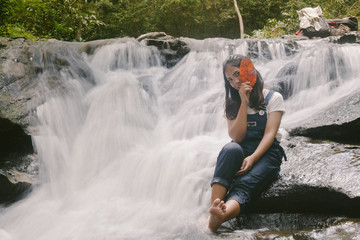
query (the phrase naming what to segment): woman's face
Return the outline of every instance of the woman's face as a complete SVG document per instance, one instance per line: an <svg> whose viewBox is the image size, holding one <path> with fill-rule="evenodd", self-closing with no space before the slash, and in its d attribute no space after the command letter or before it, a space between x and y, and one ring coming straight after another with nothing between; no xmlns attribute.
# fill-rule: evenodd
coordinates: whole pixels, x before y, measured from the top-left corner
<svg viewBox="0 0 360 240"><path fill-rule="evenodd" d="M240 88L241 83L240 76L239 67L231 66L232 65L227 65L225 69L225 75L226 79L234 89L239 90Z"/></svg>

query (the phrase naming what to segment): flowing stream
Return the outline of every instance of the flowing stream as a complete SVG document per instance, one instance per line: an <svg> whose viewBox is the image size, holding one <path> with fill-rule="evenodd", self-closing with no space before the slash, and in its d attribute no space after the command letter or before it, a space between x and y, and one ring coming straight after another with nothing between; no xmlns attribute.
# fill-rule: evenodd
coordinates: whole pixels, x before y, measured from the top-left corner
<svg viewBox="0 0 360 240"><path fill-rule="evenodd" d="M223 112L224 98L222 63L229 54L229 46L233 47L234 53L248 54L248 43L240 40L214 39L199 40L184 39L191 47L191 52L172 68L168 69L161 65L161 56L157 49L143 45L132 39L125 38L107 42L96 48L92 54L81 52L82 45L91 43L74 44L72 49L51 49L71 64L56 71L55 61L40 57L36 59L40 65L46 66L37 79L44 87L46 101L35 110L38 120L36 127L38 132L33 138L33 143L41 162L40 177L42 183L34 188L26 198L8 207L0 208L0 240L59 240L80 239L88 240L143 239L195 239L228 238L251 239L253 232L238 231L232 235L217 236L208 233L199 220L205 217L210 203L210 182L218 153L224 144L230 141ZM281 68L290 63L296 63L298 67L293 79L293 95L286 100L287 112L282 121L282 128L287 129L296 125L350 93L360 91L360 45L336 45L321 41L305 41L299 43L300 47L296 54L287 56L283 42L268 40L271 61L260 52L254 63L264 78L266 86L272 86L282 79ZM47 83L50 77L62 82L63 88L55 90ZM38 56L49 50L45 48L38 49Z"/></svg>

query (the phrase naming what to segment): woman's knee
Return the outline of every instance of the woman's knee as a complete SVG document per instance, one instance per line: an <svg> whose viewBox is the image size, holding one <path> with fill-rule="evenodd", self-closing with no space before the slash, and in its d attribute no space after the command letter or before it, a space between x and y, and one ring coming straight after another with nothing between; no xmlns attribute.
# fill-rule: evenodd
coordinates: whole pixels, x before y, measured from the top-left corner
<svg viewBox="0 0 360 240"><path fill-rule="evenodd" d="M244 158L244 153L243 149L238 143L234 142L228 142L223 148L220 153L221 154L219 155L224 154L232 156L235 156L237 158Z"/></svg>
<svg viewBox="0 0 360 240"><path fill-rule="evenodd" d="M244 153L242 147L238 144L233 142L229 142L231 143L226 144L223 148L219 154L217 161L217 167L232 169L232 171L237 171L240 167L244 158Z"/></svg>

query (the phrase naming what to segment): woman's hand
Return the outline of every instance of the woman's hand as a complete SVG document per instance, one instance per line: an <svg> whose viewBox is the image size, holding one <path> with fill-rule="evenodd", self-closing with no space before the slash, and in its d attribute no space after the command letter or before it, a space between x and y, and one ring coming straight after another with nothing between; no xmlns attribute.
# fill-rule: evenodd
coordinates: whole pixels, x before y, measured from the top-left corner
<svg viewBox="0 0 360 240"><path fill-rule="evenodd" d="M242 103L249 104L249 100L250 94L252 90L252 88L249 84L251 83L249 82L244 82L246 83L241 83L239 91L238 90L241 100Z"/></svg>
<svg viewBox="0 0 360 240"><path fill-rule="evenodd" d="M243 175L249 171L252 167L255 161L255 159L251 156L247 156L249 157L246 157L243 161L242 165L239 171L236 172L235 176Z"/></svg>

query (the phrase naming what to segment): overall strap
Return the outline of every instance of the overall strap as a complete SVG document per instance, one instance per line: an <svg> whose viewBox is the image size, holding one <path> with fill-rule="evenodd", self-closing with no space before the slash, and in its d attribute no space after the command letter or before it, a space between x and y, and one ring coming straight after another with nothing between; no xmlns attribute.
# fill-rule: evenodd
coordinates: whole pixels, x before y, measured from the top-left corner
<svg viewBox="0 0 360 240"><path fill-rule="evenodd" d="M283 158L284 156L285 161L287 161L287 157L284 150L280 145L280 144L276 139L275 142L272 144L276 144L275 145L280 151L282 155ZM271 90L270 90L265 99L266 107L268 104L270 99L275 92Z"/></svg>
<svg viewBox="0 0 360 240"><path fill-rule="evenodd" d="M270 99L274 93L274 91L270 90L265 99L265 101L266 107L268 104Z"/></svg>
<svg viewBox="0 0 360 240"><path fill-rule="evenodd" d="M273 143L273 146L279 149L282 155L281 159L282 158L284 158L285 161L287 161L287 157L285 152L281 145L280 144L276 139Z"/></svg>

